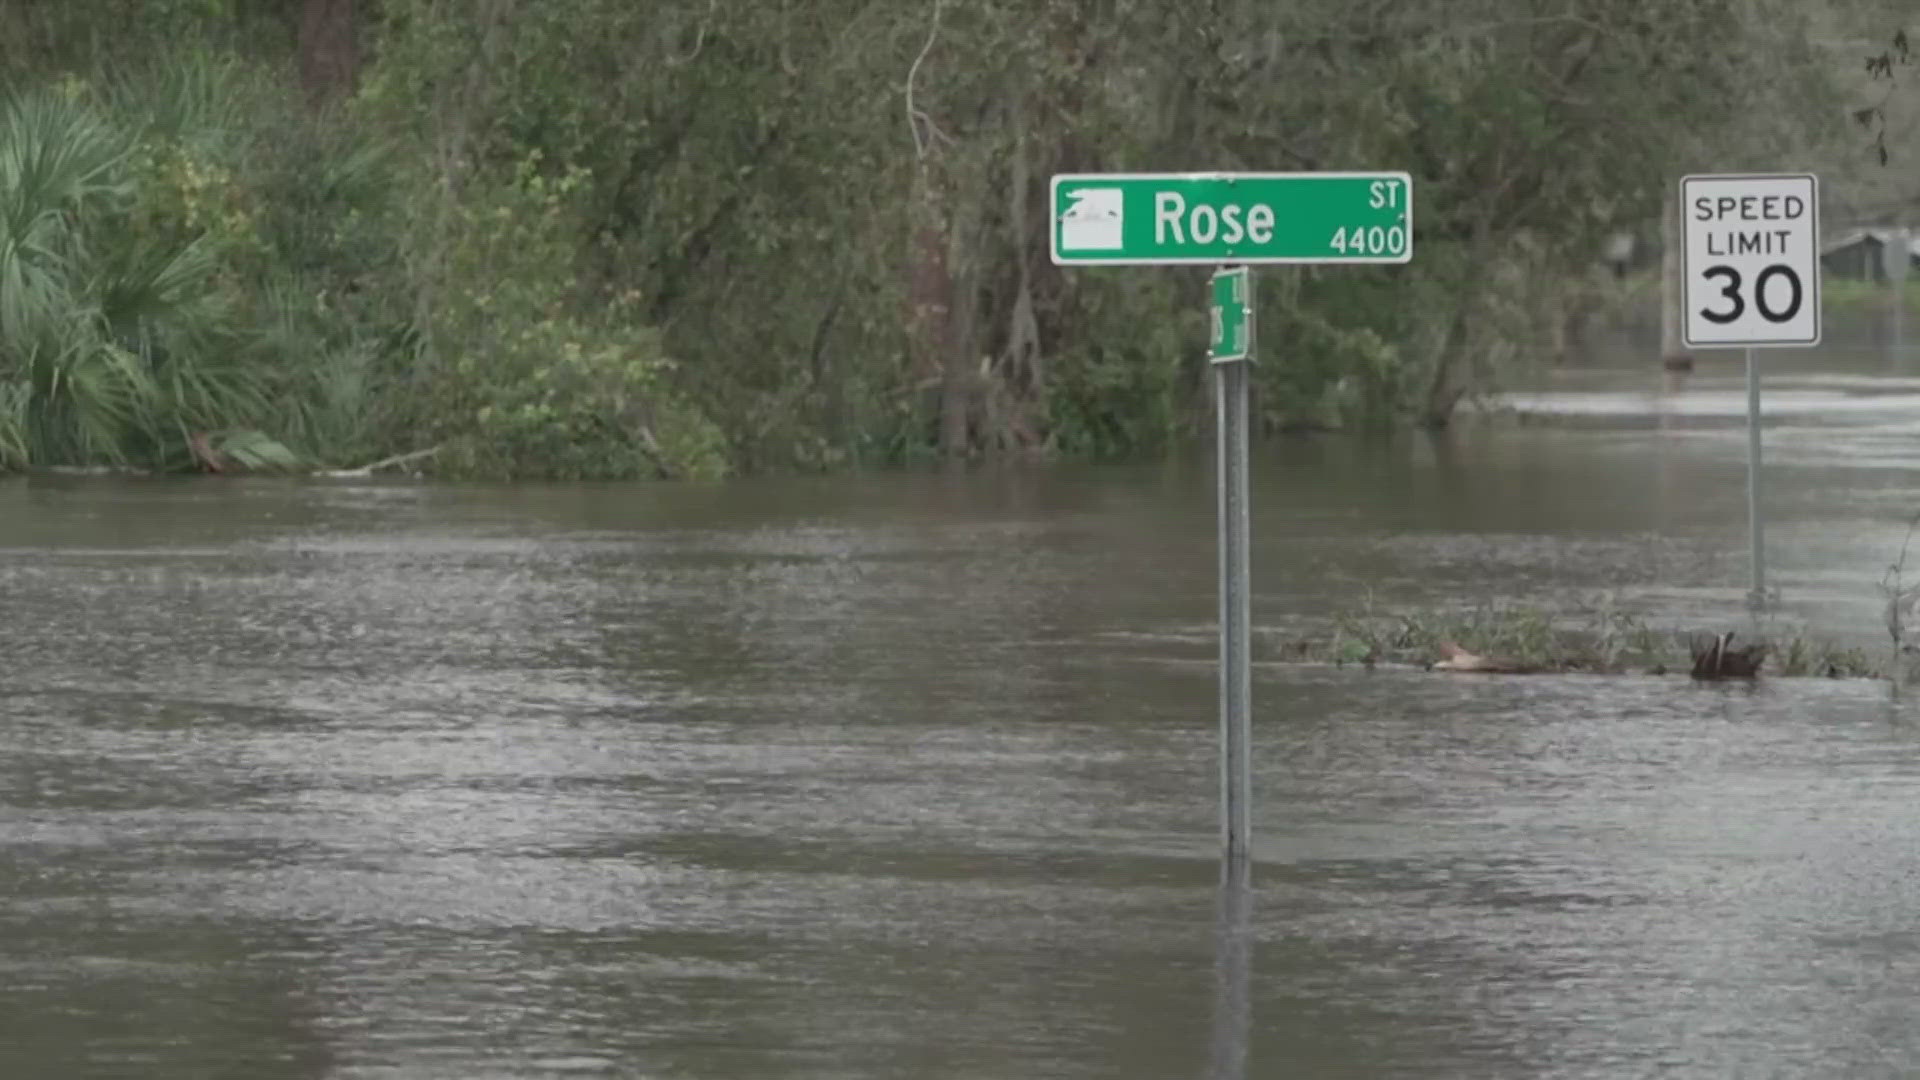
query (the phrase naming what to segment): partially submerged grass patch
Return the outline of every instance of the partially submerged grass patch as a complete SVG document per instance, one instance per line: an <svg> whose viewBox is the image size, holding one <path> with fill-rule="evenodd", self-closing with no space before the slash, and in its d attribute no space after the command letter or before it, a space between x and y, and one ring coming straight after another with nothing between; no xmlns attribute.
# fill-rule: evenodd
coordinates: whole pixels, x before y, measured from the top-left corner
<svg viewBox="0 0 1920 1080"><path fill-rule="evenodd" d="M1871 659L1865 650L1794 636L1770 654L1767 672L1785 676L1823 676L1839 678L1887 678L1884 664Z"/></svg>
<svg viewBox="0 0 1920 1080"><path fill-rule="evenodd" d="M1327 663L1395 664L1428 667L1446 655L1448 645L1532 671L1573 673L1686 672L1691 668L1696 634L1650 624L1643 617L1616 609L1607 602L1571 609L1555 609L1523 604L1494 603L1453 610L1381 610L1369 599L1363 606L1338 618L1330 635L1282 641L1278 650L1282 659ZM1886 677L1881 665L1862 650L1796 632L1782 632L1762 636L1768 647L1762 673L1779 676Z"/></svg>

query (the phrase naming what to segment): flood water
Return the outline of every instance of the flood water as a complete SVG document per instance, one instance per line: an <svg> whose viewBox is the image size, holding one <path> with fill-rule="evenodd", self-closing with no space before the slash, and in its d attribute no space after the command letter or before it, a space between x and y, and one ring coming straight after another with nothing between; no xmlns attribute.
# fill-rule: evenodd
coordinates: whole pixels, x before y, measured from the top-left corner
<svg viewBox="0 0 1920 1080"><path fill-rule="evenodd" d="M1258 662L1255 677L1256 864L1249 897L1217 892L1213 499L1206 454L1158 465L679 485L474 487L355 482L14 480L0 488L0 1075L25 1078L394 1077L1711 1077L1915 1075L1920 1063L1920 712L1877 682L1775 679L1731 688L1662 677L1474 677ZM1381 443L1331 438L1268 441L1253 464L1255 625L1270 636L1310 629L1359 604L1610 603L1671 625L1742 629L1748 568L1739 356L1722 354L1671 395L1647 372L1570 373L1509 400L1528 420ZM1768 542L1784 620L1881 648L1877 584L1920 503L1920 383L1902 373L1783 361L1768 401Z"/></svg>

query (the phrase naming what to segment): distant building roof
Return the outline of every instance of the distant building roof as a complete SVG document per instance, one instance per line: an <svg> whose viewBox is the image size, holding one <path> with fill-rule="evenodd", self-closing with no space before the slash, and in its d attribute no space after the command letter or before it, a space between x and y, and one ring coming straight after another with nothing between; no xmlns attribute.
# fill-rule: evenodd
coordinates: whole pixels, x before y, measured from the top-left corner
<svg viewBox="0 0 1920 1080"><path fill-rule="evenodd" d="M1900 243L1903 236L1910 255L1920 256L1920 232L1877 227L1857 227L1844 230L1827 238L1821 245L1821 254L1825 255L1865 242L1870 242L1885 246Z"/></svg>

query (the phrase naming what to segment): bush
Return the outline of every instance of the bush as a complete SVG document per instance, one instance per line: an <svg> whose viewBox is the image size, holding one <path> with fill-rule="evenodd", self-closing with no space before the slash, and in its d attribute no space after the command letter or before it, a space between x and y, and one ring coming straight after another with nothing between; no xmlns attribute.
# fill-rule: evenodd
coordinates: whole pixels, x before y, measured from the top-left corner
<svg viewBox="0 0 1920 1080"><path fill-rule="evenodd" d="M416 238L416 261L431 296L413 408L423 429L448 446L438 465L460 475L569 479L718 475L726 471L721 439L712 424L668 388L669 361L662 354L657 334L637 322L632 293L597 298L577 282L575 273L576 197L587 177L577 168L546 176L538 153L528 155L504 181L475 180L462 195L421 215L421 221L445 221L444 229Z"/></svg>

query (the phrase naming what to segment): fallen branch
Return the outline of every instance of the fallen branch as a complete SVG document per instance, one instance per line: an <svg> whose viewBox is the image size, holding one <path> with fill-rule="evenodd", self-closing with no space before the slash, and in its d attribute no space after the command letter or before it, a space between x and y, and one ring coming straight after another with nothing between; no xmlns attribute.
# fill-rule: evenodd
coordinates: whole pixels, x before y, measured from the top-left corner
<svg viewBox="0 0 1920 1080"><path fill-rule="evenodd" d="M312 475L325 478L367 478L381 470L399 466L434 456L441 451L442 447L436 446L430 448L397 455L355 469L325 470L316 471Z"/></svg>

